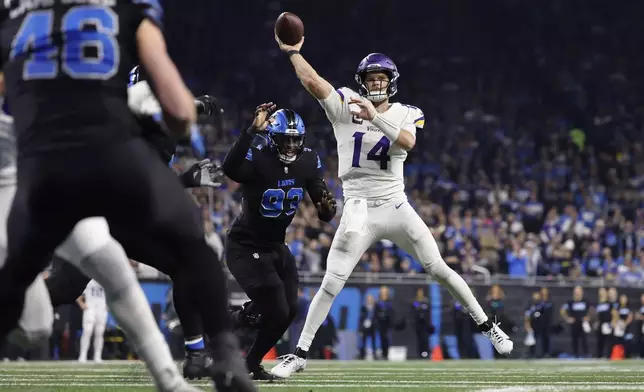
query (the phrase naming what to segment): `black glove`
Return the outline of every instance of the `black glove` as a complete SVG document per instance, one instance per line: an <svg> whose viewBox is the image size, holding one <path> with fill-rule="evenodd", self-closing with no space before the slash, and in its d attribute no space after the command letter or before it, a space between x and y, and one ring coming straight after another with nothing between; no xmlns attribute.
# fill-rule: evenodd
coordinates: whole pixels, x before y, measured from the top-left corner
<svg viewBox="0 0 644 392"><path fill-rule="evenodd" d="M195 104L198 114L204 114L208 116L212 116L214 114L219 114L223 113L223 109L219 108L216 101L214 97L207 95L203 95L195 98Z"/></svg>
<svg viewBox="0 0 644 392"><path fill-rule="evenodd" d="M180 175L180 178L185 188L190 188L206 186L208 187L217 188L221 186L223 176L223 172L221 168L215 166L208 158L198 162L192 166L185 172Z"/></svg>
<svg viewBox="0 0 644 392"><path fill-rule="evenodd" d="M331 193L327 191L323 191L322 200L316 204L319 219L325 222L330 222L334 218L336 214L337 206L336 202Z"/></svg>

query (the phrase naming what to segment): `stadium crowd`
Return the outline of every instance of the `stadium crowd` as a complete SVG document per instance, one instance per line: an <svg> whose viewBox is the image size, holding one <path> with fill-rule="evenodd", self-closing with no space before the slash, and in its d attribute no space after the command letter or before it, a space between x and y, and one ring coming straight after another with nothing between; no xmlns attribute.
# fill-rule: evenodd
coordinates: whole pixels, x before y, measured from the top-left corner
<svg viewBox="0 0 644 392"><path fill-rule="evenodd" d="M353 86L352 74L365 49L382 50L396 61L401 73L399 99L422 108L428 121L406 163L406 177L409 199L432 230L448 264L464 274L477 274L483 269L521 278L526 276L601 277L630 285L644 281L641 264L644 258L644 159L642 76L637 31L643 29L636 16L643 4L631 3L632 13L619 9L608 10L592 2L553 2L527 9L518 1L505 0L483 5L470 2L455 4L425 4L437 12L414 13L413 7L396 7L393 2L381 2L392 18L378 22L392 31L404 20L407 34L386 34L385 30L354 38L341 29L329 28L325 21L332 17L339 26L355 26L371 3L360 3L345 13L335 13L333 3L318 2L304 8L296 3L281 4L282 9L287 6L302 17L311 35L303 48L314 67L336 87ZM334 137L322 110L300 85L271 38L271 21L264 9L245 11L250 22L266 26L266 37L240 35L235 44L223 42L228 54L216 62L221 67L211 81L225 111L221 122L201 124L201 134L211 157L221 160L235 137L250 121L255 104L271 100L300 112L307 124L308 144L324 158L328 182L341 200ZM320 224L311 205L303 204L287 240L303 271L323 271L335 224ZM203 189L194 194L204 207L204 219L214 241L220 244L239 209L238 185L229 181L210 201ZM424 273L418 262L389 242L382 241L364 255L358 267L361 271L415 274ZM179 167L194 153L188 146L180 154ZM410 45L408 37L422 37L423 45ZM218 29L225 30L234 18L227 18ZM231 13L243 12L228 4Z"/></svg>

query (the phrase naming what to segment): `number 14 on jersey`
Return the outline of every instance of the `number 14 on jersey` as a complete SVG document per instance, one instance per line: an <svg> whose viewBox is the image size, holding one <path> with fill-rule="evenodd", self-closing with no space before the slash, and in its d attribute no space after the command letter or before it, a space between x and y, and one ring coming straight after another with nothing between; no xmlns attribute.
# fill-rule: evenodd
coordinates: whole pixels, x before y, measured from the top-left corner
<svg viewBox="0 0 644 392"><path fill-rule="evenodd" d="M390 146L390 140L384 135L367 154L366 160L380 162L380 170L387 170L390 157L388 154ZM360 132L358 131L353 134L354 142L354 147L352 163L352 167L360 168L360 161L363 142L363 138L366 132Z"/></svg>

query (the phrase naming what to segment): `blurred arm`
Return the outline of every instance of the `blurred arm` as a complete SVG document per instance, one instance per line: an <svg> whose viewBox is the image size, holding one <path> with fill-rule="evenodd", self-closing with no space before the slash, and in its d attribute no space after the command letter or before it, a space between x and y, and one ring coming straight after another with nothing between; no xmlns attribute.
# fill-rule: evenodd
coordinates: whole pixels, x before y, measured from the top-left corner
<svg viewBox="0 0 644 392"><path fill-rule="evenodd" d="M242 131L240 136L231 147L222 164L223 173L234 181L242 183L252 180L254 172L253 161L253 150L251 147L255 134L251 129L244 131Z"/></svg>
<svg viewBox="0 0 644 392"><path fill-rule="evenodd" d="M155 24L148 19L144 19L139 26L137 33L138 54L144 67L148 74L158 97L164 113L163 118L170 131L179 136L187 135L191 126L196 120L196 114L194 98L184 83L175 65L167 53L165 40L161 31Z"/></svg>

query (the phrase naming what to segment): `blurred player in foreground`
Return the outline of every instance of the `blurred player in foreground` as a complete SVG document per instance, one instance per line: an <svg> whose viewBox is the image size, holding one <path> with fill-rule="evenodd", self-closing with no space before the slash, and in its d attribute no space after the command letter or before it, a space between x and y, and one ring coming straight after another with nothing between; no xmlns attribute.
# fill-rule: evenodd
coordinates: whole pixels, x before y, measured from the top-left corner
<svg viewBox="0 0 644 392"><path fill-rule="evenodd" d="M363 253L378 240L389 239L422 263L426 271L436 280L447 287L452 295L466 308L483 333L490 339L498 352L508 355L514 344L499 327L488 318L464 280L444 262L431 232L408 202L404 189L403 166L408 151L414 147L416 131L424 126L424 116L421 110L413 106L389 102L390 98L397 92L399 73L393 61L384 55L377 53L370 54L361 61L354 76L359 88L359 94L346 87L337 90L317 73L299 52L305 39L293 46L282 44L276 34L278 45L289 57L297 75L303 85L319 102L333 126L335 136L338 142L339 176L342 181L345 201L341 222L334 238L328 257L326 273L321 286L311 303L304 328L294 353L284 357L282 362L271 370L274 375L285 378L305 368L307 352L318 329L328 313L334 299L343 287Z"/></svg>
<svg viewBox="0 0 644 392"><path fill-rule="evenodd" d="M87 361L87 357L90 346L90 341L92 337L94 338L93 345L94 362L98 363L102 361L102 355L104 339L104 334L107 321L108 312L107 305L103 288L95 280L91 280L84 291L82 296L77 299L77 303L83 311L82 329L82 333L80 341L80 349L79 362L83 363Z"/></svg>
<svg viewBox="0 0 644 392"><path fill-rule="evenodd" d="M227 307L226 277L215 253L206 243L202 224L193 204L172 172L154 157L154 153L139 136L142 128L129 109L126 88L129 70L140 60L150 76L163 109L163 122L170 132L179 137L188 132L196 117L193 98L168 55L161 29L162 11L157 1L117 0L98 4L93 0L70 2L43 2L25 8L24 2L5 1L0 7L2 58L5 69L7 93L15 123L18 151L17 171L18 185L7 224L8 252L4 266L0 271L0 307L5 313L0 320L0 339L16 326L23 307L25 290L47 264L54 249L76 229L78 238L70 252L80 258L103 258L106 262L83 263L84 271L90 275L114 276L130 274L136 282L132 269L116 267L110 260L125 257L123 248L103 234L108 241L97 248L94 241L82 241L83 236L94 236L91 231L78 229L94 216L93 230L109 231L107 223L116 231L146 240L163 242L181 272L174 281L175 287L202 288L193 300L210 340L214 361L212 376L218 391L255 391L238 349ZM125 300L132 289L115 280L101 282L113 304ZM118 317L119 323L139 323L137 308ZM154 377L158 381L177 372L168 367ZM143 352L152 342L144 335L137 348Z"/></svg>
<svg viewBox="0 0 644 392"><path fill-rule="evenodd" d="M57 253L69 256L66 267L71 273L65 283L73 283L74 277L86 286L89 279L72 265L76 266L107 286L110 291L110 306L115 316L132 341L140 348L139 353L145 361L160 390L167 391L197 391L184 382L178 373L164 338L159 330L146 298L124 253L108 251L119 244L110 238L106 223L101 218L88 218L79 223L65 242L57 249ZM23 310L18 325L12 336L19 344L28 345L49 338L52 332L53 310L45 284L40 273L26 291ZM4 108L0 118L0 223L0 268L3 264L6 256L7 243L6 222L16 189L16 150L12 118L5 113ZM4 93L4 75L0 73L0 93ZM98 268L97 263L110 263L113 269ZM111 254L108 261L105 257L105 251ZM81 285L80 292L76 292L76 297L84 290ZM81 249L87 250L87 253L79 253Z"/></svg>
<svg viewBox="0 0 644 392"><path fill-rule="evenodd" d="M157 117L161 114L161 107L151 91L148 83L141 78L139 66L130 71L130 85L128 89L128 103L131 110L145 120L142 136L166 165L170 163L179 139L164 132L159 127L157 120L145 117L149 115ZM175 305L182 324L186 345L186 359L183 365L183 375L189 379L207 377L210 371L208 367L212 362L205 348L201 318L192 305L194 295L197 295L194 290L179 286L173 291ZM173 281L180 278L181 269L164 242L149 240L145 241L130 231L122 232L116 227L112 229L113 235L118 237L122 245L127 249L129 257L143 263L154 267L170 277ZM83 291L90 279L68 263L62 263L54 268L46 283L54 307L73 302ZM207 158L194 165L178 177L185 188L190 188L203 186L218 187L221 173ZM203 96L195 99L195 106L199 113L210 115L219 110L211 96ZM67 260L68 254L58 251L56 255Z"/></svg>
<svg viewBox="0 0 644 392"><path fill-rule="evenodd" d="M307 191L318 210L318 219L328 222L335 218L336 204L324 181L321 162L316 152L304 147L306 132L302 118L291 109L282 109L269 116L276 106L270 103L257 106L254 122L248 130L242 133L227 155L222 166L226 175L243 186L243 206L242 213L233 224L226 241L226 260L230 271L252 301L233 317L241 327L258 326L259 330L256 340L246 355L246 363L255 380L271 380L275 378L261 366L262 359L286 331L296 314L298 295L298 274L296 261L285 243L286 230L291 223L304 196ZM269 145L256 147L251 145L255 136L266 132Z"/></svg>

